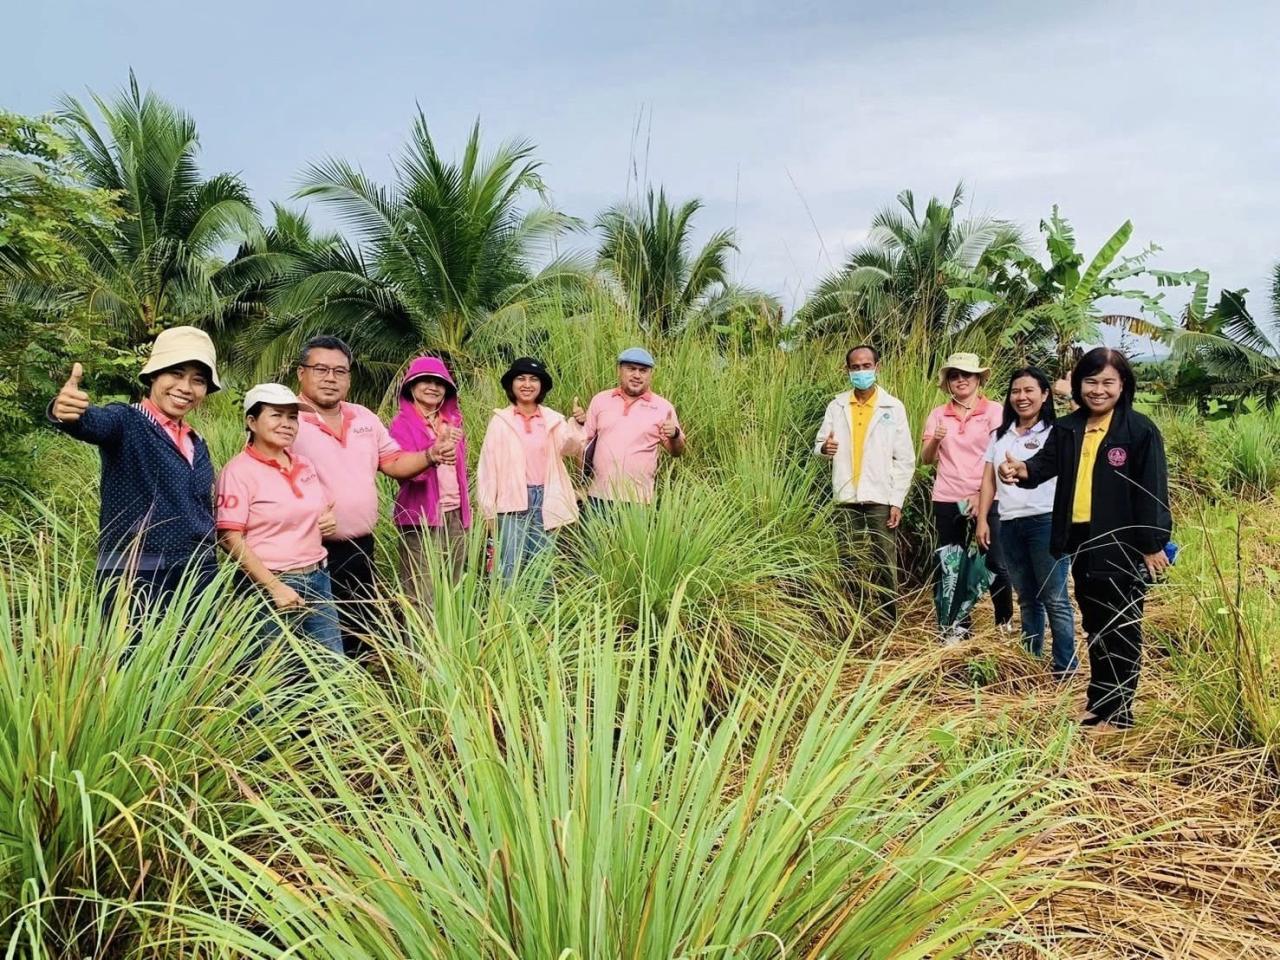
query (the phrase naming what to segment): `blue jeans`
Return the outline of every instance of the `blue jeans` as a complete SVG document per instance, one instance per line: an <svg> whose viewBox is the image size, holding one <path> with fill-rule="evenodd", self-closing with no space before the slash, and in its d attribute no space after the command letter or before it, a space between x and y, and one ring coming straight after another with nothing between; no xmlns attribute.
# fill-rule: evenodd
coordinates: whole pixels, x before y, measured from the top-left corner
<svg viewBox="0 0 1280 960"><path fill-rule="evenodd" d="M552 535L543 527L542 512L544 497L544 486L527 486L528 506L525 511L498 514L498 538L499 570L503 580L509 584L523 568L553 545Z"/></svg>
<svg viewBox="0 0 1280 960"><path fill-rule="evenodd" d="M344 651L336 605L333 600L329 571L324 568L301 574L288 573L277 574L279 580L296 591L305 603L305 609L296 613L286 612L281 616L291 623L295 631L335 654L343 655ZM279 629L276 619L269 616L264 624L262 635L264 640L277 634Z"/></svg>
<svg viewBox="0 0 1280 960"><path fill-rule="evenodd" d="M1002 521L1001 536L1005 562L1019 601L1023 641L1028 652L1038 657L1043 655L1046 616L1052 635L1052 659L1054 672L1061 675L1075 672L1079 666L1075 650L1074 616L1067 590L1070 557L1053 557L1050 549L1052 514L1042 514Z"/></svg>

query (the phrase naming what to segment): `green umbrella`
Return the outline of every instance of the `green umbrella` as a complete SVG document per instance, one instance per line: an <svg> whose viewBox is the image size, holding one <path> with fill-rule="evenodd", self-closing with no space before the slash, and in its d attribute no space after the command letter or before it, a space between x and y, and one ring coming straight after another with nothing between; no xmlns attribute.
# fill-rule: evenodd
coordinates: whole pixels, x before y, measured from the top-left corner
<svg viewBox="0 0 1280 960"><path fill-rule="evenodd" d="M936 551L939 571L934 590L934 599L939 625L945 628L962 621L978 602L994 579L994 574L988 569L983 556L975 546L953 545L943 546Z"/></svg>

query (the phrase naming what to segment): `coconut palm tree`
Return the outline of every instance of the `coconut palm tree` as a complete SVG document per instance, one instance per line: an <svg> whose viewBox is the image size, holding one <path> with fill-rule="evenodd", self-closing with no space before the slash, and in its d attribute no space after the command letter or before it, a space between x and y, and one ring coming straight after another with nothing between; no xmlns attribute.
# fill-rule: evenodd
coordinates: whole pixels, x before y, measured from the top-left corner
<svg viewBox="0 0 1280 960"><path fill-rule="evenodd" d="M215 323L236 293L228 284L221 252L229 244L242 243L246 252L239 269L241 277L270 265L254 262L263 233L247 188L238 176L226 172L205 178L197 166L199 140L193 119L150 91L143 95L132 71L128 89L110 102L93 95L101 125L82 101L66 97L61 111L71 133L71 156L88 186L113 193L125 215L113 232L69 229L86 265L65 293L108 321L130 345L143 342L168 325Z"/></svg>
<svg viewBox="0 0 1280 960"><path fill-rule="evenodd" d="M1177 327L1169 337L1172 347L1169 365L1173 371L1172 381L1166 385L1168 396L1175 401L1195 403L1203 415L1209 415L1211 399L1219 400L1229 412L1239 412L1246 398L1252 397L1269 410L1280 404L1280 349L1245 304L1246 290L1221 290L1217 303L1208 306L1208 275L1199 280ZM1280 320L1280 264L1276 264L1271 293L1273 315Z"/></svg>
<svg viewBox="0 0 1280 960"><path fill-rule="evenodd" d="M644 204L620 203L602 212L595 223L603 235L597 254L597 268L608 277L643 329L662 336L681 328L694 314L728 289L728 255L738 249L731 230L716 231L696 253L692 252L692 220L703 204L696 197L678 206L670 204L661 188L656 194L651 186Z"/></svg>
<svg viewBox="0 0 1280 960"><path fill-rule="evenodd" d="M959 184L948 203L932 197L919 213L912 192L906 189L897 196L897 207L886 207L874 216L868 242L851 253L842 269L822 280L796 317L809 336L849 332L862 339L886 340L885 333L901 336L906 326L922 326L932 335L952 333L964 327L973 314L973 306L947 294L957 278L977 269L990 278L998 275L1002 263L1022 248L1018 230L1007 221L983 217L960 219L965 189Z"/></svg>
<svg viewBox="0 0 1280 960"><path fill-rule="evenodd" d="M581 276L580 266L570 259L551 257L549 265L538 270L537 261L553 253L555 240L576 221L549 207L532 144L525 141L508 141L487 157L481 154L479 122L473 126L459 162L444 160L420 112L407 147L396 166L393 185L381 186L344 160L330 159L306 169L299 198L317 200L330 207L356 235L351 243L331 237L310 246L290 267L290 282L270 300L276 318L267 331L286 354L315 332L333 333L346 339L373 369L391 370L406 357L427 348L456 356L464 354L480 326L497 311L520 305L561 281ZM541 201L526 209L528 200Z"/></svg>

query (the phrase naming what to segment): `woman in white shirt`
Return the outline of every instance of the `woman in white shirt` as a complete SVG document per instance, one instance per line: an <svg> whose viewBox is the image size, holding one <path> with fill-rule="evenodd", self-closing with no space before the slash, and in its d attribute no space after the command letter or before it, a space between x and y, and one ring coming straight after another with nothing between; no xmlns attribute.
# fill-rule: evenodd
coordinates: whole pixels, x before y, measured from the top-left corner
<svg viewBox="0 0 1280 960"><path fill-rule="evenodd" d="M1004 560L1019 602L1023 643L1029 654L1042 657L1046 618L1051 632L1053 673L1057 679L1066 679L1079 669L1075 646L1073 610L1066 590L1070 557L1054 556L1050 547L1056 479L1030 489L999 480L995 468L1011 453L1016 460L1027 461L1042 451L1055 419L1050 380L1040 368L1028 367L1014 371L1004 405L1003 419L987 450L978 512L977 539L985 549L992 536L987 517L993 499L997 505Z"/></svg>

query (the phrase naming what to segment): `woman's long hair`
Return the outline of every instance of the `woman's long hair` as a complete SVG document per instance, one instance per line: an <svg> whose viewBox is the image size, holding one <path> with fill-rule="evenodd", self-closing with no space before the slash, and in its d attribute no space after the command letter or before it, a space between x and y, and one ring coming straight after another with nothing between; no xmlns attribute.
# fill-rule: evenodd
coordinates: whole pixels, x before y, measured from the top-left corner
<svg viewBox="0 0 1280 960"><path fill-rule="evenodd" d="M1047 394L1040 410L1038 421L1052 425L1056 417L1050 380L1047 374L1039 367L1029 366L1014 371L1010 378L1004 402L1002 423L996 432L996 438L1002 438L1012 426L1018 423L1019 418L1011 402L1011 393L1013 382L1023 377L1029 377L1035 380L1043 392Z"/></svg>

